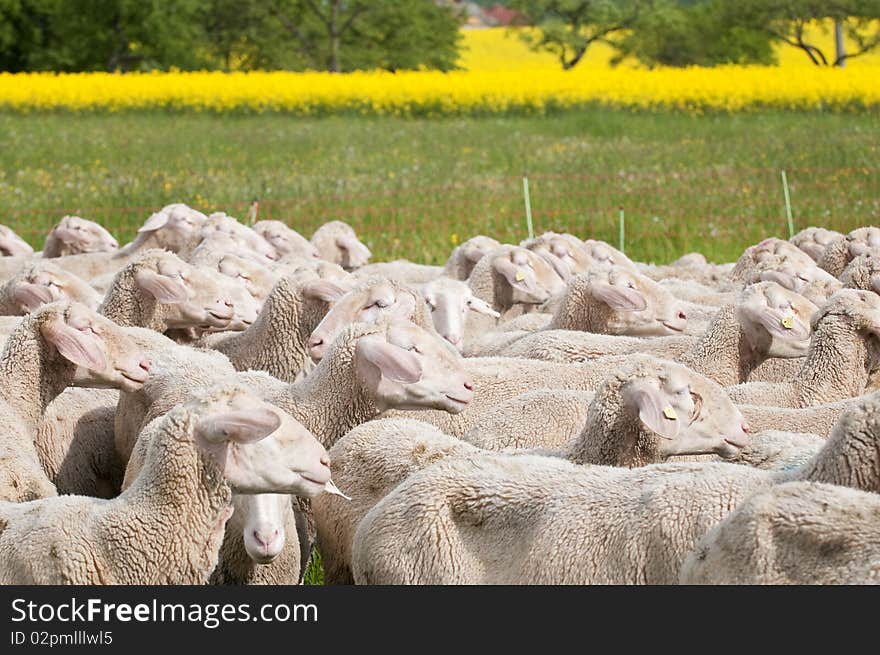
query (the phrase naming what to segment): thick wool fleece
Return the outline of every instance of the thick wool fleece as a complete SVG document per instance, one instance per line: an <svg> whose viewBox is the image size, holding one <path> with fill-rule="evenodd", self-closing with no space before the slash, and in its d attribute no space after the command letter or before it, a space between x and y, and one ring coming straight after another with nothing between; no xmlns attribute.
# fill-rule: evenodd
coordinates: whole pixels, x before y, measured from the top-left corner
<svg viewBox="0 0 880 655"><path fill-rule="evenodd" d="M163 332L168 329L167 319L174 306L161 303L151 296L143 292L136 284L135 277L140 270L145 268L155 270L159 260L169 255L166 251L152 250L144 253L135 261L118 272L106 294L104 301L99 308L100 313L121 326L134 326L147 328L159 332Z"/></svg>
<svg viewBox="0 0 880 655"><path fill-rule="evenodd" d="M151 425L146 434L146 464L132 485L114 500L105 500L80 496L66 496L18 504L0 503L0 581L4 584L204 584L216 564L225 522L229 518L231 491L220 469L210 456L196 446L193 439L195 422L185 408L180 407Z"/></svg>

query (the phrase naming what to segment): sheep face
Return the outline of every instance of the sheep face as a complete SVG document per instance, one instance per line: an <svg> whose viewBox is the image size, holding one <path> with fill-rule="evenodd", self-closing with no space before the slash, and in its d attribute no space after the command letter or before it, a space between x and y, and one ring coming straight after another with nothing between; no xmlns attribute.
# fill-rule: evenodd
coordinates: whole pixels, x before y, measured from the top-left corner
<svg viewBox="0 0 880 655"><path fill-rule="evenodd" d="M315 361L320 361L326 353L328 347L343 329L348 325L355 322L373 323L386 318L410 319L414 314L417 303L421 302L414 292L397 288L388 281L373 281L349 292L337 300L312 333L307 344L311 358Z"/></svg>
<svg viewBox="0 0 880 655"><path fill-rule="evenodd" d="M213 457L236 493L247 494L280 493L314 497L323 492L330 479L329 458L325 449L304 426L281 410L265 402L243 389L237 388L231 392L196 398L184 406L196 415L194 433L196 443Z"/></svg>
<svg viewBox="0 0 880 655"><path fill-rule="evenodd" d="M94 222L75 216L64 216L47 237L44 249L44 256L51 257L82 253L112 251L118 249L119 244L106 229Z"/></svg>
<svg viewBox="0 0 880 655"><path fill-rule="evenodd" d="M504 253L495 257L491 264L493 268L509 285L513 304L519 303L529 305L539 305L565 290L565 282L547 261L535 253L521 247L511 247Z"/></svg>
<svg viewBox="0 0 880 655"><path fill-rule="evenodd" d="M150 216L142 227L138 230L139 236L150 237L151 245L174 252L180 252L191 242L206 220L206 216L182 203L175 203L164 207L159 211Z"/></svg>
<svg viewBox="0 0 880 655"><path fill-rule="evenodd" d="M880 228L874 227L864 227L852 231L846 237L850 258L854 258L872 251L880 251Z"/></svg>
<svg viewBox="0 0 880 655"><path fill-rule="evenodd" d="M311 242L317 250L321 258L341 266L346 270L350 271L365 265L372 255L369 249L357 237L353 229L342 221L332 221L320 227L312 237Z"/></svg>
<svg viewBox="0 0 880 655"><path fill-rule="evenodd" d="M649 366L622 386L621 395L625 407L637 417L643 426L660 437L659 454L663 457L687 454L715 454L727 458L736 456L748 443L748 427L739 411L720 386L683 366L670 362L658 362L657 366Z"/></svg>
<svg viewBox="0 0 880 655"><path fill-rule="evenodd" d="M223 234L240 243L264 261L273 261L279 258L274 248L262 237L250 228L242 224L236 219L221 212L217 212L209 216L201 229L201 239L209 238L216 233Z"/></svg>
<svg viewBox="0 0 880 655"><path fill-rule="evenodd" d="M681 334L687 326L687 316L681 304L668 289L644 276L634 273L623 267L615 266L605 270L592 273L589 277L589 292L595 302L604 303L611 312L607 319L603 330L609 334L640 336L656 336Z"/></svg>
<svg viewBox="0 0 880 655"><path fill-rule="evenodd" d="M286 542L285 529L288 515L291 510L291 498L285 494L254 494L250 495L235 495L233 499L234 513L226 527L227 530L241 530L245 548L251 560L259 564L270 564L282 551Z"/></svg>
<svg viewBox="0 0 880 655"><path fill-rule="evenodd" d="M453 413L461 412L473 398L473 381L464 368L462 357L446 342L412 323L397 320L390 322L382 332L363 336L356 342L355 365L358 377L380 409L438 409Z"/></svg>
<svg viewBox="0 0 880 655"><path fill-rule="evenodd" d="M0 255L5 256L22 257L31 256L34 252L33 248L12 230L6 226L0 224Z"/></svg>
<svg viewBox="0 0 880 655"><path fill-rule="evenodd" d="M58 300L66 299L82 303L95 310L101 302L100 294L78 277L60 268L44 264L40 264L29 269L15 282L12 291L12 296L19 304L20 315L24 315L33 311L44 304Z"/></svg>
<svg viewBox="0 0 880 655"><path fill-rule="evenodd" d="M805 355L809 347L811 335L810 318L819 309L813 303L799 295L773 282L760 282L746 288L741 294L737 308L737 316L745 337L752 347L771 357L791 358Z"/></svg>
<svg viewBox="0 0 880 655"><path fill-rule="evenodd" d="M240 281L261 308L277 280L277 276L264 266L253 261L248 260L232 254L221 256L217 264L218 271L222 274Z"/></svg>
<svg viewBox="0 0 880 655"><path fill-rule="evenodd" d="M830 243L844 236L837 232L817 227L808 227L792 237L789 241L802 250L815 261L819 261Z"/></svg>
<svg viewBox="0 0 880 655"><path fill-rule="evenodd" d="M608 269L614 266L620 266L629 269L634 272L637 272L635 265L625 254L603 241L588 239L583 242L583 248L588 258L589 264L586 270L591 271Z"/></svg>
<svg viewBox="0 0 880 655"><path fill-rule="evenodd" d="M441 278L421 286L422 295L431 313L432 321L437 332L460 352L463 346L463 336L468 313L472 311L499 318L500 314L494 310L485 302L473 296L470 287L464 282L447 278Z"/></svg>
<svg viewBox="0 0 880 655"><path fill-rule="evenodd" d="M550 232L528 242L521 244L528 249L539 254L550 264L563 280L567 280L572 275L585 272L589 269L591 262L581 241L572 235L566 234L558 234Z"/></svg>
<svg viewBox="0 0 880 655"><path fill-rule="evenodd" d="M268 220L256 223L253 227L254 231L269 243L280 256L291 254L310 259L319 259L320 255L314 245L297 232L280 221Z"/></svg>
<svg viewBox="0 0 880 655"><path fill-rule="evenodd" d="M185 328L222 329L227 328L236 316L233 295L229 290L233 285L224 276L189 265L168 252L148 264L144 262L134 276L135 282L141 291L155 299L159 303L173 305L166 320L169 328Z"/></svg>
<svg viewBox="0 0 880 655"><path fill-rule="evenodd" d="M73 381L74 386L102 388L116 388L133 393L142 387L149 375L149 362L122 328L84 305L62 302L46 305L35 316L41 325L40 330L45 341L58 352L61 357L76 366Z"/></svg>

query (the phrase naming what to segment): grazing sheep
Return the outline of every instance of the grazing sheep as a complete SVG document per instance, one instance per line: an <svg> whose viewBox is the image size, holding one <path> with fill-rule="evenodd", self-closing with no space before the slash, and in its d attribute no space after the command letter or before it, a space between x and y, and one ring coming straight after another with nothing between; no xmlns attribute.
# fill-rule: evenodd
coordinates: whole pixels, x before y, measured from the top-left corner
<svg viewBox="0 0 880 655"><path fill-rule="evenodd" d="M835 294L812 318L813 336L801 370L793 379L783 383L751 382L727 387L727 392L735 403L769 405L780 407L799 407L827 403L857 396L865 390L870 375L880 364L880 296L863 290L843 289Z"/></svg>
<svg viewBox="0 0 880 655"><path fill-rule="evenodd" d="M31 257L34 253L33 248L9 227L5 225L0 225L0 256L7 257L22 258L22 259Z"/></svg>
<svg viewBox="0 0 880 655"><path fill-rule="evenodd" d="M880 395L875 394L846 410L820 453L798 470L776 472L723 463L691 463L659 464L633 469L576 465L553 458L480 453L448 458L408 477L377 504L359 523L352 545L352 570L356 584L528 583L533 584L671 584L677 581L683 562L704 535L752 495L779 483L797 480L838 484L876 493L880 488Z"/></svg>
<svg viewBox="0 0 880 655"><path fill-rule="evenodd" d="M838 232L819 227L814 227L810 226L802 230L790 238L789 241L809 255L814 261L818 262L822 257L827 247L834 241L843 237L844 235Z"/></svg>
<svg viewBox="0 0 880 655"><path fill-rule="evenodd" d="M95 222L76 216L69 215L64 217L53 228L46 237L42 253L42 258L55 258L73 254L117 251L119 247L118 243L107 230Z"/></svg>
<svg viewBox="0 0 880 655"><path fill-rule="evenodd" d="M489 315L497 319L501 316L484 301L474 297L470 288L464 281L441 277L422 285L421 293L431 313L431 317L434 327L439 335L448 341L461 352L463 347L463 340L470 312Z"/></svg>
<svg viewBox="0 0 880 655"><path fill-rule="evenodd" d="M64 298L81 303L96 310L102 300L102 296L83 280L51 263L37 260L33 264L26 266L0 286L0 314L21 316L29 313L41 305Z"/></svg>
<svg viewBox="0 0 880 655"><path fill-rule="evenodd" d="M850 262L855 258L870 252L880 255L880 227L863 227L852 231L844 237L836 239L829 244L817 265L838 279L843 273Z"/></svg>
<svg viewBox="0 0 880 655"><path fill-rule="evenodd" d="M18 504L0 503L0 583L9 584L200 584L206 582L217 561L225 524L231 513L230 491L249 493L295 493L314 497L323 491L329 478L327 453L298 422L238 387L221 386L205 392L150 425L142 435L138 470L127 476L127 490L113 500L66 496Z"/></svg>
<svg viewBox="0 0 880 655"><path fill-rule="evenodd" d="M319 259L320 255L315 246L308 240L297 232L280 221L272 220L257 221L253 226L253 230L269 243L280 257L287 255L294 255L307 259Z"/></svg>
<svg viewBox="0 0 880 655"><path fill-rule="evenodd" d="M132 342L118 326L83 305L60 301L45 305L23 319L10 336L0 358L0 373L5 383L0 391L0 403L3 428L0 432L0 499L19 501L55 495L55 489L42 469L35 441L36 432L48 405L68 386L111 387L135 390L140 387L148 375L149 365Z"/></svg>
<svg viewBox="0 0 880 655"><path fill-rule="evenodd" d="M149 250L138 256L136 260L118 272L98 311L120 325L145 327L161 332L176 328L202 327L227 328L235 316L234 305L229 298L230 285L226 283L227 278L189 265L172 253L160 250Z"/></svg>
<svg viewBox="0 0 880 655"><path fill-rule="evenodd" d="M489 237L478 235L467 240L455 248L446 262L443 274L452 279L467 280L477 262L485 255L501 246L499 242Z"/></svg>
<svg viewBox="0 0 880 655"><path fill-rule="evenodd" d="M807 584L880 584L880 496L849 488L812 482L792 482L775 486L749 497L739 508L706 534L687 557L681 571L680 582L684 584Z"/></svg>
<svg viewBox="0 0 880 655"><path fill-rule="evenodd" d="M344 290L331 282L317 279L307 280L300 276L281 277L272 290L262 310L254 323L243 332L222 333L205 337L196 344L200 347L209 347L225 354L237 370L263 370L283 381L294 382L310 360L307 350L308 339L324 317L333 302L344 296Z"/></svg>
<svg viewBox="0 0 880 655"><path fill-rule="evenodd" d="M718 386L676 364L647 357L637 357L620 373L601 385L589 410L589 417L583 430L566 444L558 439L554 443L534 438L526 440L506 440L502 432L474 446L484 448L517 448L541 445L557 448L564 445L556 454L581 464L601 464L632 467L641 466L681 454L717 453L727 457L734 457L748 441L742 426L742 417ZM328 497L316 500L314 507L326 579L339 583L350 582L350 553L351 541L358 522L382 497L409 475L443 458L477 452L474 447L441 433L432 426L406 419L384 419L360 426L338 441L331 450L331 469L335 478L352 498L351 502L342 503ZM547 426L531 427L532 434L546 432Z"/></svg>
<svg viewBox="0 0 880 655"><path fill-rule="evenodd" d="M406 284L382 278L372 278L361 283L336 300L331 308L312 332L307 342L309 355L314 361L320 361L338 334L347 326L355 322L372 323L388 317L410 320L422 327L433 331L433 321L427 306L418 290Z"/></svg>
<svg viewBox="0 0 880 655"><path fill-rule="evenodd" d="M368 248L360 241L352 228L342 221L331 221L321 226L312 236L311 242L322 259L342 266L345 270L350 271L366 265L372 254Z"/></svg>

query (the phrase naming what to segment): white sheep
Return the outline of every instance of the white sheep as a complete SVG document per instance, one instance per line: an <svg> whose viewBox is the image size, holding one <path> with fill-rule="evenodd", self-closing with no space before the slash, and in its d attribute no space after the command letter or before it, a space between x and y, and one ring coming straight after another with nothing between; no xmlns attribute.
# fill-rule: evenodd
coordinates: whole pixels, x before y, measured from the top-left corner
<svg viewBox="0 0 880 655"><path fill-rule="evenodd" d="M281 221L273 220L257 221L253 226L253 230L267 241L275 250L280 257L292 254L307 259L318 259L320 255L314 245L304 237Z"/></svg>
<svg viewBox="0 0 880 655"><path fill-rule="evenodd" d="M477 262L485 255L501 246L499 242L487 236L478 235L463 242L454 249L447 261L443 273L450 279L467 280Z"/></svg>
<svg viewBox="0 0 880 655"><path fill-rule="evenodd" d="M81 303L96 310L102 300L102 296L88 284L73 274L60 268L49 262L37 260L32 264L24 267L0 286L0 315L25 315L43 304L64 298Z"/></svg>
<svg viewBox="0 0 880 655"><path fill-rule="evenodd" d="M109 252L117 251L119 247L117 240L103 227L97 223L77 216L67 215L62 218L47 235L42 252L42 258L57 258L62 256L82 253Z"/></svg>
<svg viewBox="0 0 880 655"><path fill-rule="evenodd" d="M845 236L832 241L827 247L818 263L820 267L832 275L839 278L845 270L847 265L855 258L870 252L880 255L880 228L871 226L859 228L850 232Z"/></svg>
<svg viewBox="0 0 880 655"><path fill-rule="evenodd" d="M322 259L337 264L349 271L365 266L372 255L368 247L360 241L352 228L342 221L331 221L318 228L311 238L311 242Z"/></svg>
<svg viewBox="0 0 880 655"><path fill-rule="evenodd" d="M30 258L34 253L33 248L23 239L10 228L5 225L0 225L0 256L15 258L22 262L24 258Z"/></svg>
<svg viewBox="0 0 880 655"><path fill-rule="evenodd" d="M438 333L460 351L463 349L463 339L467 329L470 312L487 315L497 318L501 316L484 301L474 296L469 286L464 281L441 277L420 286L421 293L430 311L433 324Z"/></svg>
<svg viewBox="0 0 880 655"><path fill-rule="evenodd" d="M314 497L323 491L330 476L326 451L295 420L237 387L218 387L179 407L150 425L141 436L142 456L136 478L133 473L127 490L113 500L66 496L18 504L0 503L0 582L7 584L198 584L206 582L216 563L225 524L231 513L230 490L248 493L296 493Z"/></svg>
<svg viewBox="0 0 880 655"><path fill-rule="evenodd" d="M814 261L818 262L822 257L827 247L834 241L845 236L838 232L819 227L810 226L802 230L790 238L789 241L809 255Z"/></svg>

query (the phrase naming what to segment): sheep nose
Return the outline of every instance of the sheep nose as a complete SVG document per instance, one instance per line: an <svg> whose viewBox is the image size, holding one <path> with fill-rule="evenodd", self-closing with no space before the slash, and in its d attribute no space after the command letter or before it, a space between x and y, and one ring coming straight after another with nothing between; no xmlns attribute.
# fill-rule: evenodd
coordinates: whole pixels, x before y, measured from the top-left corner
<svg viewBox="0 0 880 655"><path fill-rule="evenodd" d="M687 316L685 312L681 311L679 311L677 317L682 320L687 320Z"/></svg>
<svg viewBox="0 0 880 655"><path fill-rule="evenodd" d="M745 422L743 422L741 426L742 431L747 434L751 432L750 426Z"/></svg>
<svg viewBox="0 0 880 655"><path fill-rule="evenodd" d="M329 468L331 464L331 461L329 455L325 454L320 457L320 463L326 467Z"/></svg>
<svg viewBox="0 0 880 655"><path fill-rule="evenodd" d="M141 359L139 363L139 367L144 370L144 371L149 372L150 368L150 364L149 360L145 359Z"/></svg>
<svg viewBox="0 0 880 655"><path fill-rule="evenodd" d="M464 387L469 391L473 391L474 389L474 384L472 380L470 379L466 379L463 383Z"/></svg>

